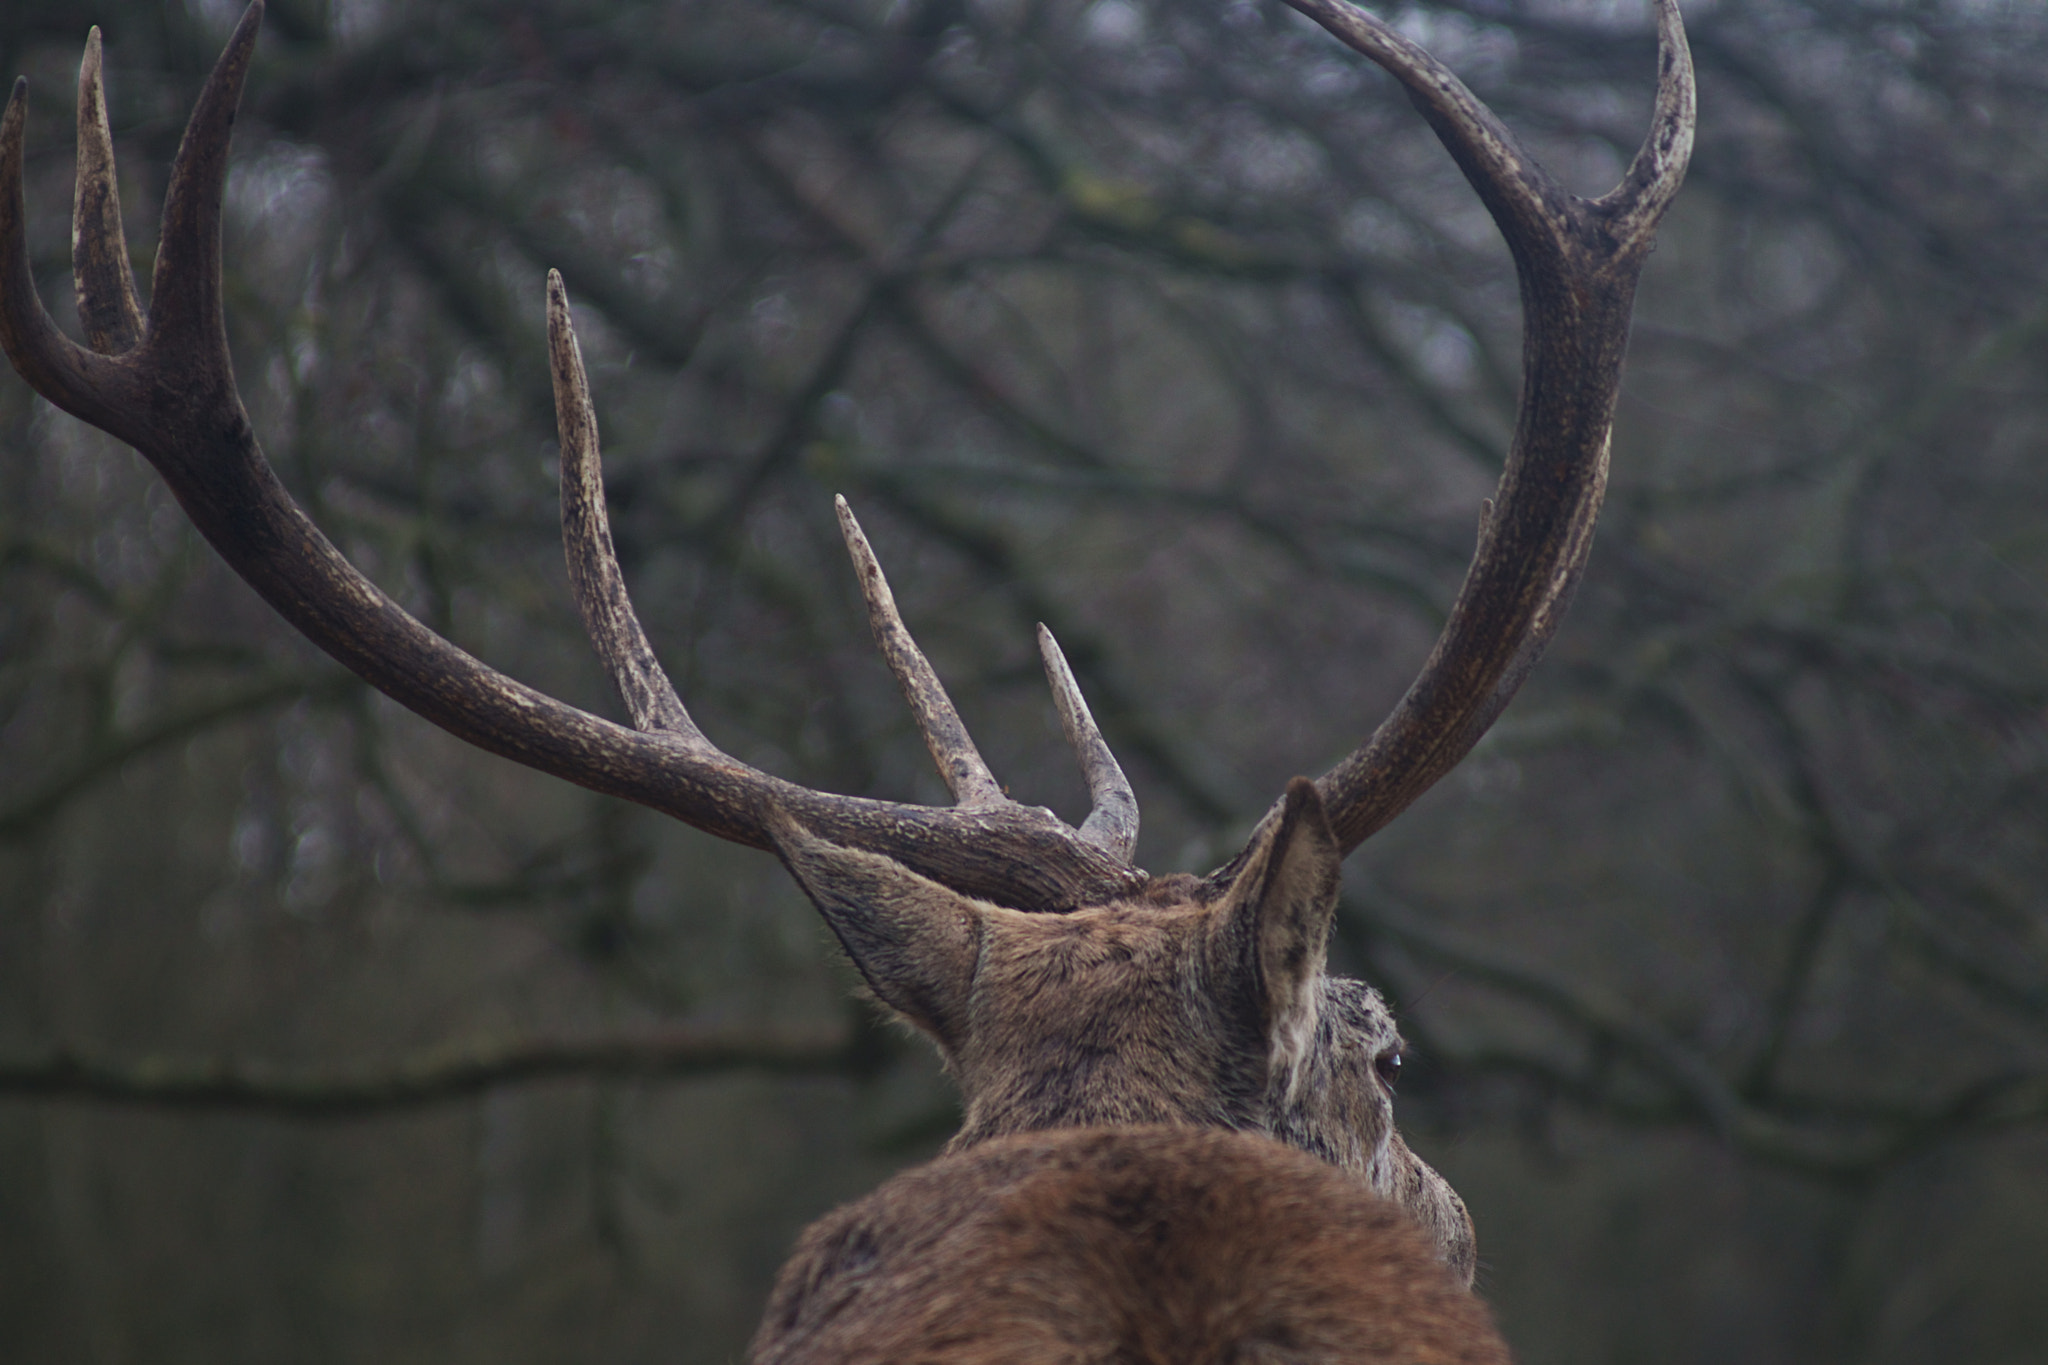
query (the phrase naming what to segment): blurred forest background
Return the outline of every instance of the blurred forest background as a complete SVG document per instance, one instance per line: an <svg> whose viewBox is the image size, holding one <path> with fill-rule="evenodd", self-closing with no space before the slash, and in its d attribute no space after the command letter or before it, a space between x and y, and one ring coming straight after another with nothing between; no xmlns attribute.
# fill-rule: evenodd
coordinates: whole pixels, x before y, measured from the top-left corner
<svg viewBox="0 0 2048 1365"><path fill-rule="evenodd" d="M1086 803L1034 658L1033 622L1056 629L1145 805L1142 866L1203 872L1225 858L1293 773L1319 773L1369 731L1418 668L1462 573L1514 411L1520 317L1508 256L1472 193L1391 81L1278 5L1238 0L273 1L236 136L227 232L228 310L244 398L285 481L353 558L432 625L511 674L588 708L621 714L573 618L557 538L542 272L564 270L594 373L617 537L644 619L704 729L734 754L805 785L900 799L945 799L869 635L829 502L853 500L925 645L1012 794L1078 819ZM2048 1344L2048 17L2034 0L1699 0L1686 8L1701 83L1699 152L1642 285L1606 513L1584 588L1545 665L1465 766L1350 861L1338 963L1386 989L1415 1044L1401 1120L1473 1206L1487 1295L1525 1361L2038 1362ZM955 1115L926 1048L871 1021L820 927L773 860L467 751L371 694L290 634L212 558L138 457L0 379L0 1356L12 1362L731 1361L796 1228L940 1144ZM30 239L44 296L68 324L72 87L88 24L102 24L129 236L146 278L166 169L192 98L238 11L229 0L10 0L0 11L0 75L30 75ZM1646 127L1655 43L1641 0L1431 0L1382 10L1459 72L1574 190L1604 192Z"/></svg>

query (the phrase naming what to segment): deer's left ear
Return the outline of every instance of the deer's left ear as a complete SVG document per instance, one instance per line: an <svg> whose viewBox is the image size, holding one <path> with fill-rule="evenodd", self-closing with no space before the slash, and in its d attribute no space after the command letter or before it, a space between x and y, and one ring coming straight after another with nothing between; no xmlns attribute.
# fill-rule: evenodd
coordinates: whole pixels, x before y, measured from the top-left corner
<svg viewBox="0 0 2048 1365"><path fill-rule="evenodd" d="M996 908L938 884L884 855L835 844L814 835L784 812L774 811L765 822L781 857L826 921L875 995L947 1049L956 1046L965 1032L970 991L984 933L985 915Z"/></svg>
<svg viewBox="0 0 2048 1365"><path fill-rule="evenodd" d="M1274 1073L1292 1076L1311 1051L1318 1022L1319 981L1325 969L1327 944L1336 908L1342 855L1315 784L1304 777L1293 780L1279 809L1256 836L1234 884L1219 903L1212 925L1212 952L1220 988L1255 1000Z"/></svg>

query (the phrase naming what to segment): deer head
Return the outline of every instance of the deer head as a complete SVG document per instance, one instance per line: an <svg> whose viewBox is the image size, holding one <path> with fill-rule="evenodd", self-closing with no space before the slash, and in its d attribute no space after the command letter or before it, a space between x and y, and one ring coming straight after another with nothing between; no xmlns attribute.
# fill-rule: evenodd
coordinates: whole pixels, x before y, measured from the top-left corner
<svg viewBox="0 0 2048 1365"><path fill-rule="evenodd" d="M1466 1283L1472 1271L1472 1228L1454 1192L1400 1141L1390 1107L1401 1039L1377 993L1324 971L1341 860L1451 769L1506 705L1554 632L1582 571L1606 480L1610 429L1636 279L1689 156L1693 122L1691 68L1674 0L1658 0L1661 66L1653 129L1616 190L1590 201L1562 191L1444 66L1343 0L1287 0L1400 80L1500 224L1517 264L1525 313L1524 379L1513 445L1466 580L1439 641L1398 707L1352 754L1318 780L1295 779L1235 859L1206 876L1151 876L1130 862L1139 823L1135 799L1048 631L1039 642L1057 705L1086 777L1094 810L1079 827L1005 797L899 616L879 565L843 499L837 509L879 643L956 804L931 808L812 791L733 760L701 733L658 663L627 596L607 525L595 420L561 277L548 276L548 319L562 454L562 512L570 579L584 622L628 709L630 728L578 710L500 674L426 628L354 568L296 506L264 458L236 391L220 305L220 212L231 128L263 13L259 0L243 16L201 95L173 167L149 307L140 307L121 230L95 30L81 70L74 273L84 347L61 333L36 296L26 248L21 190L26 86L18 82L0 128L0 341L18 372L51 403L131 444L156 467L207 541L293 626L381 691L453 734L502 756L782 857L882 1003L934 1039L963 1092L967 1116L954 1148L1037 1129L1160 1124L1266 1133L1342 1168L1407 1208Z"/></svg>

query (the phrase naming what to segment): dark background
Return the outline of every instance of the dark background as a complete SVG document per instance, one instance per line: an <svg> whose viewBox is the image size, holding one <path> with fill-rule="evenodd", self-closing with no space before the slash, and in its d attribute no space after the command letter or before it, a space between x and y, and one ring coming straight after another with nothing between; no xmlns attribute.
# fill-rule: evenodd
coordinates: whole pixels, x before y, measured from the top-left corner
<svg viewBox="0 0 2048 1365"><path fill-rule="evenodd" d="M241 388L273 460L312 515L382 584L465 648L578 705L619 713L572 617L556 536L542 272L566 273L605 430L615 531L644 618L699 721L730 752L806 785L904 799L944 799L867 632L829 501L852 498L923 641L1011 792L1078 819L1085 802L1034 659L1032 623L1052 623L1144 801L1143 866L1204 871L1228 855L1292 773L1318 773L1363 737L1416 671L1460 577L1513 413L1520 318L1507 254L1474 198L1392 82L1277 5L1126 0L710 0L662 5L276 0L250 80L228 192L228 309ZM1470 760L1350 861L1338 961L1386 990L1415 1042L1402 1121L1473 1206L1486 1294L1525 1361L2026 1361L2048 1346L2048 93L2048 20L2031 0L1721 0L1687 6L1701 86L1699 151L1642 287L1604 521L1581 595L1546 664ZM923 1045L871 1023L819 925L772 860L464 750L368 692L286 632L211 556L137 457L0 379L0 1357L17 1362L729 1361L797 1227L943 1141L953 1104ZM236 13L229 3L11 0L0 14L0 72L30 74L30 240L45 298L67 314L72 85L87 24L102 24L130 237L145 279L165 172L191 99ZM1605 191L1646 127L1655 45L1634 0L1472 1L1386 10L1469 81L1574 190ZM700 1063L690 1026L797 1040L786 1075Z"/></svg>

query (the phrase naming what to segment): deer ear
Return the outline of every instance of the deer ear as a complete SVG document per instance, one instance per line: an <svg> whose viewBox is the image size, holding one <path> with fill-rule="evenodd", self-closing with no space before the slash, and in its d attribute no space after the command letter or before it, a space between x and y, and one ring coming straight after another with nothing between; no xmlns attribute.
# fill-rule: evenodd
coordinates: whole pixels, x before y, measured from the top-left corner
<svg viewBox="0 0 2048 1365"><path fill-rule="evenodd" d="M1319 981L1324 971L1328 938L1336 910L1341 852L1314 782L1298 777L1291 782L1280 806L1255 835L1237 876L1218 906L1211 930L1220 986L1228 993L1255 1001L1274 1073L1293 1078L1312 1049L1318 1021Z"/></svg>
<svg viewBox="0 0 2048 1365"><path fill-rule="evenodd" d="M785 812L774 811L765 822L781 858L818 909L876 997L950 1050L964 1036L969 995L990 905L965 896L927 878L884 855L837 845L813 835Z"/></svg>

